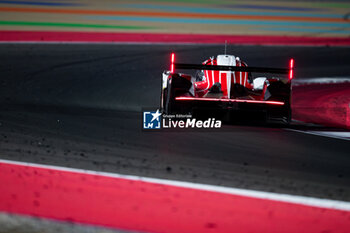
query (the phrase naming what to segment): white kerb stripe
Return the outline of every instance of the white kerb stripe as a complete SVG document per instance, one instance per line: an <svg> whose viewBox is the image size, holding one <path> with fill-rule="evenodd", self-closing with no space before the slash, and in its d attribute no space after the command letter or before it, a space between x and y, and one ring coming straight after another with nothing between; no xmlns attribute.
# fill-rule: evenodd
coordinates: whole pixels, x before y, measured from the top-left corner
<svg viewBox="0 0 350 233"><path fill-rule="evenodd" d="M326 137L339 139L346 140L350 140L350 132L336 132L328 131L330 132L324 131L311 131L305 130L307 131L301 130L290 129L286 128L285 130L287 130L301 133L320 136Z"/></svg>

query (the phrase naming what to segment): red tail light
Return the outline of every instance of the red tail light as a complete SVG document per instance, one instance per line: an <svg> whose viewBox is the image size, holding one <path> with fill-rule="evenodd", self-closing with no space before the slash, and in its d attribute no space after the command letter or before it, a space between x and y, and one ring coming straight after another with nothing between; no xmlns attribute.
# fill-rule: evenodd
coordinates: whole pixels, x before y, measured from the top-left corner
<svg viewBox="0 0 350 233"><path fill-rule="evenodd" d="M171 65L170 69L171 73L174 73L174 65L175 55L173 52L171 55Z"/></svg>
<svg viewBox="0 0 350 233"><path fill-rule="evenodd" d="M272 101L256 100L252 100L234 99L214 98L212 98L204 97L206 98L200 97L176 97L175 100L182 101L210 101L227 102L231 102L244 103L248 103L265 104L278 105L282 105L286 104L284 102L276 101Z"/></svg>
<svg viewBox="0 0 350 233"><path fill-rule="evenodd" d="M290 80L293 79L293 73L294 63L294 59L290 59L290 67L289 78Z"/></svg>

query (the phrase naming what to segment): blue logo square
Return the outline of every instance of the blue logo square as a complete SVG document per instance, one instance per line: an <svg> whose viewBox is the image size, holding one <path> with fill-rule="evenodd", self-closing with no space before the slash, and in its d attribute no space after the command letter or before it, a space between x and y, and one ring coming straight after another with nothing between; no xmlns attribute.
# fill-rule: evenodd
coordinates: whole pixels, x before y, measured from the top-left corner
<svg viewBox="0 0 350 233"><path fill-rule="evenodd" d="M158 109L157 111L153 112L143 112L143 129L160 129L161 127L161 114Z"/></svg>

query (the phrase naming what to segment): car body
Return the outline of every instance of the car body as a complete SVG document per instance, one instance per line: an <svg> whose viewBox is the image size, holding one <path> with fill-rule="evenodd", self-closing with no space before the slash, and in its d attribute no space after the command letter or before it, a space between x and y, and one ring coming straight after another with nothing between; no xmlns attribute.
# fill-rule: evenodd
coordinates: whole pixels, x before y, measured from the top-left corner
<svg viewBox="0 0 350 233"><path fill-rule="evenodd" d="M186 114L190 113L198 117L209 115L219 117L230 115L229 119L234 119L238 117L241 119L259 118L269 122L281 122L289 124L291 117L291 83L293 75L294 60L290 59L290 68L276 68L250 67L238 57L231 55L218 55L205 60L201 65L174 63L175 55L171 53L171 66L170 71L164 71L162 77L162 85L160 107L165 114ZM188 69L197 70L196 75L175 72L175 69ZM265 76L255 77L251 74L255 72ZM265 74L279 74L278 77L264 75Z"/></svg>

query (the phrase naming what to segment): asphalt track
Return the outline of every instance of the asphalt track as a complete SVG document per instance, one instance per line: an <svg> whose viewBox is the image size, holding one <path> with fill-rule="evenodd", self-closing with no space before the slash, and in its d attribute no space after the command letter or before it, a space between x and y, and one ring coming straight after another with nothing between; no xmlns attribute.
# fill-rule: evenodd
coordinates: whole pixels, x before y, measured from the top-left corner
<svg viewBox="0 0 350 233"><path fill-rule="evenodd" d="M44 44L1 44L0 49L0 158L14 160L150 177L162 178L223 186L350 201L350 170L349 141L305 134L276 127L262 126L242 126L226 125L224 131L196 132L145 132L141 130L141 109L145 107L153 108L158 107L161 71L168 69L170 52L175 51L178 61L185 62L201 61L211 56L223 52L223 46L177 45L138 45ZM229 46L228 52L239 56L251 65L285 67L290 57L295 58L297 68L295 74L296 78L341 77L350 77L350 49L345 47L299 47ZM315 128L310 126L296 125L292 128Z"/></svg>

